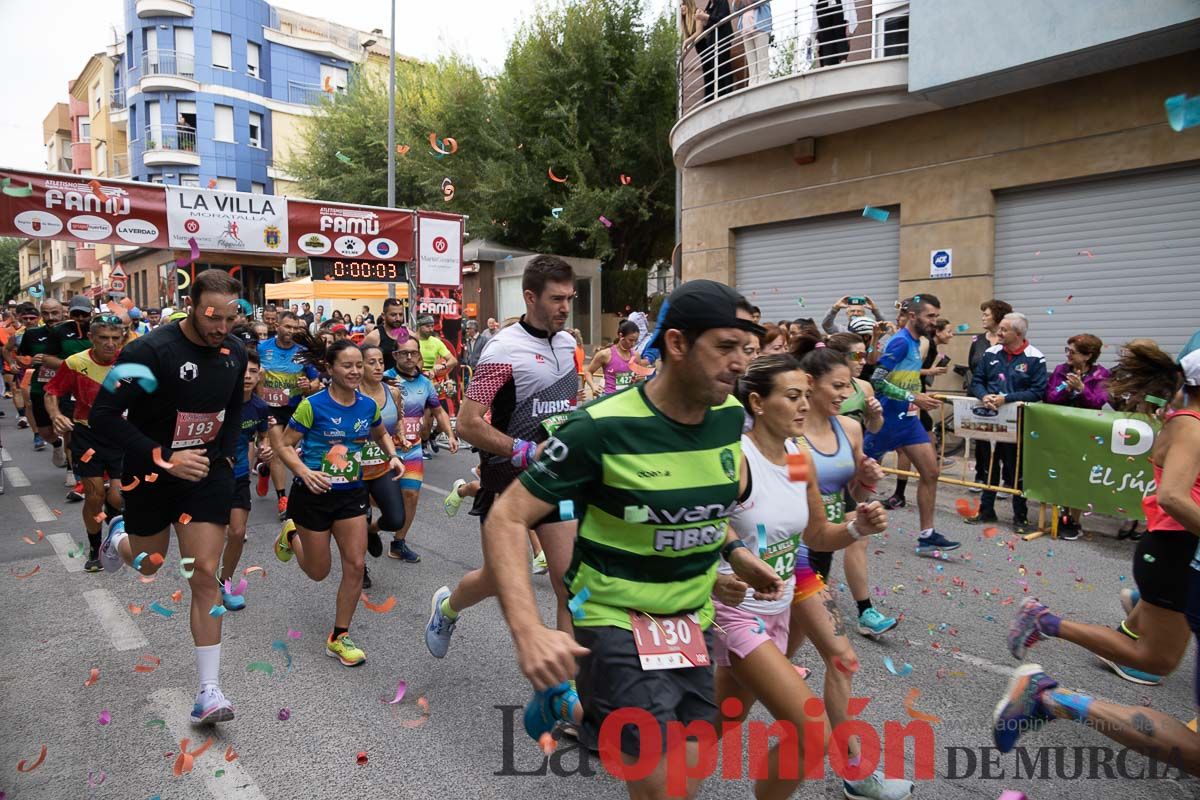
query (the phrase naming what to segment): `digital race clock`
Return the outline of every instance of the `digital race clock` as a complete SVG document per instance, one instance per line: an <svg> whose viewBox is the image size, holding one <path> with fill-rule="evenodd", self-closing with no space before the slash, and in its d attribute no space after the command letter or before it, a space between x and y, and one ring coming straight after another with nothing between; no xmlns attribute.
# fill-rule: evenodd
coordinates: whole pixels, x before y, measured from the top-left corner
<svg viewBox="0 0 1200 800"><path fill-rule="evenodd" d="M326 280L345 281L389 282L405 282L407 278L407 266L406 262L382 261L371 261L356 259L340 259L310 258L312 281Z"/></svg>

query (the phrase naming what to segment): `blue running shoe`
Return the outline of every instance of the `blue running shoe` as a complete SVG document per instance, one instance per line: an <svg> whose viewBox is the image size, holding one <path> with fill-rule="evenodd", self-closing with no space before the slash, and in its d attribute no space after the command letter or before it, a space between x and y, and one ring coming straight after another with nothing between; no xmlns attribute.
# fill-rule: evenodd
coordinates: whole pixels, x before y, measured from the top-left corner
<svg viewBox="0 0 1200 800"><path fill-rule="evenodd" d="M898 624L898 620L886 616L872 606L861 613L858 619L858 632L864 636L877 637L895 628Z"/></svg>
<svg viewBox="0 0 1200 800"><path fill-rule="evenodd" d="M1140 685L1152 686L1161 684L1163 677L1121 664L1110 660L1101 656L1096 656L1120 677L1132 683Z"/></svg>
<svg viewBox="0 0 1200 800"><path fill-rule="evenodd" d="M1009 649L1013 656L1018 659L1023 659L1029 647L1047 638L1040 626L1040 617L1048 611L1047 607L1031 597L1026 597L1011 623L1007 638Z"/></svg>
<svg viewBox="0 0 1200 800"><path fill-rule="evenodd" d="M543 734L551 732L559 723L573 724L573 709L579 702L578 694L570 682L566 681L546 691L535 691L524 712L524 728L532 740L538 741Z"/></svg>
<svg viewBox="0 0 1200 800"><path fill-rule="evenodd" d="M958 549L961 543L949 540L935 530L929 536L918 539L916 551L918 555L923 555L931 553L934 551L949 551Z"/></svg>
<svg viewBox="0 0 1200 800"><path fill-rule="evenodd" d="M436 591L431 600L431 614L426 628L425 635L427 647L432 655L437 658L444 658L448 650L451 638L456 626L457 620L451 620L441 609L442 602L449 597L451 593L448 587L444 586Z"/></svg>
<svg viewBox="0 0 1200 800"><path fill-rule="evenodd" d="M118 546L121 540L127 536L124 529L123 516L116 516L110 521L108 532L99 549L99 557L105 572L115 573L124 568L125 563L119 552Z"/></svg>
<svg viewBox="0 0 1200 800"><path fill-rule="evenodd" d="M230 611L242 610L246 606L244 595L236 595L226 591L224 584L218 581L221 585L222 602L226 609Z"/></svg>
<svg viewBox="0 0 1200 800"><path fill-rule="evenodd" d="M996 706L993 716L993 735L996 746L1003 754L1011 751L1022 733L1040 728L1053 717L1041 700L1042 693L1058 686L1057 682L1047 675L1038 664L1024 664L1015 670L1005 694Z"/></svg>

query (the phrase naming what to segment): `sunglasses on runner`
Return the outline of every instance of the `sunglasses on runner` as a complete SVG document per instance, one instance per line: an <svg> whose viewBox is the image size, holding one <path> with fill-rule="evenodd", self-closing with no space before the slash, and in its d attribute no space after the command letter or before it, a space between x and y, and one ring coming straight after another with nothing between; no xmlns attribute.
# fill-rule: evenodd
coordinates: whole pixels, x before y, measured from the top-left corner
<svg viewBox="0 0 1200 800"><path fill-rule="evenodd" d="M864 352L854 351L846 354L849 361L856 362L863 361L867 355Z"/></svg>
<svg viewBox="0 0 1200 800"><path fill-rule="evenodd" d="M100 314L93 317L93 321L103 325L124 326L124 322L117 316L113 314Z"/></svg>

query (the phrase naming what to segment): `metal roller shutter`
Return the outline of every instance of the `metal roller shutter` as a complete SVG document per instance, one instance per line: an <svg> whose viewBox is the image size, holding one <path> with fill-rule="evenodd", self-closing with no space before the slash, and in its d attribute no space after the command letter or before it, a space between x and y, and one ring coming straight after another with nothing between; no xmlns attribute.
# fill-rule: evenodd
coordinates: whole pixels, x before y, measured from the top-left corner
<svg viewBox="0 0 1200 800"><path fill-rule="evenodd" d="M1200 168L1186 168L1001 194L996 197L995 254L995 295L1030 318L1030 341L1047 354L1050 366L1064 362L1063 347L1070 336L1087 331L1106 343L1100 362L1111 367L1122 344L1136 337L1154 338L1173 357L1200 326Z"/></svg>
<svg viewBox="0 0 1200 800"><path fill-rule="evenodd" d="M891 218L882 223L854 214L832 216L736 230L735 234L736 284L739 291L753 304L762 309L762 320L773 322L811 316L819 324L833 303L845 295L868 295L874 300L885 317L892 318L898 291L899 239L899 211L890 208ZM846 319L843 313L838 320L844 324Z"/></svg>

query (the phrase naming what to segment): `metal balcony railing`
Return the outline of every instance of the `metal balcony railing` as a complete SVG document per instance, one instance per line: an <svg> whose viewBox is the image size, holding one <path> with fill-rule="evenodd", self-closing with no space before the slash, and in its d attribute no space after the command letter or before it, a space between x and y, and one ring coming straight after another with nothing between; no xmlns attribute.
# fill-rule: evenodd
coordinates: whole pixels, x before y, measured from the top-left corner
<svg viewBox="0 0 1200 800"><path fill-rule="evenodd" d="M702 21L699 13L685 16L685 39L678 62L679 110L681 116L743 89L844 64L908 55L907 3L875 18L858 19L853 31L839 1L819 3L815 0L758 0L735 11L719 22ZM696 0L695 6L702 11L703 2Z"/></svg>
<svg viewBox="0 0 1200 800"><path fill-rule="evenodd" d="M131 174L129 167L130 162L128 154L114 154L110 156L109 175L114 177L127 176Z"/></svg>
<svg viewBox="0 0 1200 800"><path fill-rule="evenodd" d="M195 80L195 59L194 54L158 49L143 52L141 61L141 79L154 75L176 76Z"/></svg>
<svg viewBox="0 0 1200 800"><path fill-rule="evenodd" d="M361 49L359 33L353 29L325 21L290 12L285 9L278 9L272 6L269 28L282 34L303 39L326 41L356 53Z"/></svg>
<svg viewBox="0 0 1200 800"><path fill-rule="evenodd" d="M196 133L193 128L173 125L146 127L144 144L145 150L169 150L187 152L196 152Z"/></svg>
<svg viewBox="0 0 1200 800"><path fill-rule="evenodd" d="M322 86L315 84L310 84L293 81L288 81L288 102L296 104L315 105L319 104L329 93L324 90Z"/></svg>
<svg viewBox="0 0 1200 800"><path fill-rule="evenodd" d="M110 108L113 110L121 110L126 108L126 97L124 88L114 88L110 94Z"/></svg>

